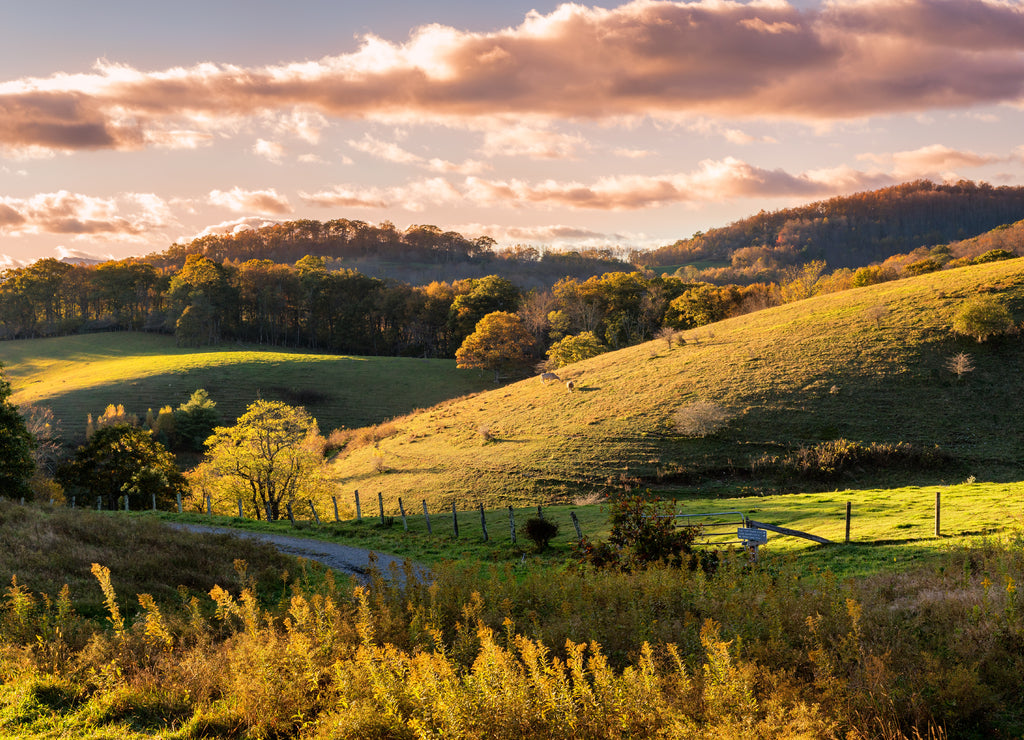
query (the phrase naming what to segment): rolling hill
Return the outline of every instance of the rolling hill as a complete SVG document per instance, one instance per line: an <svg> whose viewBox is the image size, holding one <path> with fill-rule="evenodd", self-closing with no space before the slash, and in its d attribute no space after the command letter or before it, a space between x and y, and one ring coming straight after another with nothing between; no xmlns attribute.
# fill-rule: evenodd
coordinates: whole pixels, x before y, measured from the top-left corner
<svg viewBox="0 0 1024 740"><path fill-rule="evenodd" d="M941 453L906 470L878 470L863 465L817 486L952 483L974 476L980 480L1018 481L1022 478L1024 396L1019 368L1024 366L1024 341L1013 335L980 344L950 332L951 319L963 301L981 292L999 295L1019 320L1024 314L1024 260L1018 259L951 270L818 297L742 316L683 333L685 345L656 340L562 368L562 379L573 379L578 390L533 378L410 414L379 430L380 444L342 452L333 467L343 490L381 491L393 509L399 496L416 503L423 497L435 504L482 502L487 506L557 501L625 486L659 487L671 493L713 489L717 481L728 480L754 493L777 482L770 473L752 471L752 461L784 455L836 438L878 444L908 443L921 452ZM673 414L692 399L716 402L735 415L726 429L705 438L686 438L674 431ZM968 353L975 369L959 377L947 367L952 355Z"/></svg>
<svg viewBox="0 0 1024 740"><path fill-rule="evenodd" d="M327 355L232 344L198 349L177 347L172 337L153 334L121 332L0 342L0 360L13 389L13 402L51 407L70 440L84 438L87 413L98 417L108 404L123 404L128 412L144 417L149 407L156 411L163 405L179 406L198 388L206 388L226 423L232 422L254 400L261 397L306 406L325 434L333 428L365 426L486 387L486 378L472 371L457 371L452 360Z"/></svg>

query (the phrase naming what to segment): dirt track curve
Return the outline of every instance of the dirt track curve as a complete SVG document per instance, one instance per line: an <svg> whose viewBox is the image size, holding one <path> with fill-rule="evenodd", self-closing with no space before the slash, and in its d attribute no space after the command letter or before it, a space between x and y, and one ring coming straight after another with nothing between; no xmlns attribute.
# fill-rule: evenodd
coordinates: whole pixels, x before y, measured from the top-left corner
<svg viewBox="0 0 1024 740"><path fill-rule="evenodd" d="M173 526L195 532L208 532L254 539L270 544L283 553L319 562L339 572L352 575L365 582L370 563L371 551L360 548L314 539L213 526L189 524L171 524ZM392 563L397 566L401 575L404 560L393 556L373 551L377 569L386 574L390 572ZM427 575L427 569L419 564L414 564L418 577L423 578Z"/></svg>

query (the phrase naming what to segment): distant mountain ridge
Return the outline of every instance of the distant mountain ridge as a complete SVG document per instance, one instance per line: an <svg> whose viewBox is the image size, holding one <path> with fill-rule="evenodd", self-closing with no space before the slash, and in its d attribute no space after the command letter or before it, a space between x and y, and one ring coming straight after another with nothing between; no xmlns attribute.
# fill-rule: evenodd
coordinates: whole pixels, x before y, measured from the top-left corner
<svg viewBox="0 0 1024 740"><path fill-rule="evenodd" d="M969 239L1006 224L1024 219L1024 187L998 187L966 181L941 186L924 179L899 185L771 212L764 211L723 227L712 229L649 252L632 252L633 261L646 267L714 264L737 272L799 264L812 260L824 260L830 269L860 267L921 248Z"/></svg>

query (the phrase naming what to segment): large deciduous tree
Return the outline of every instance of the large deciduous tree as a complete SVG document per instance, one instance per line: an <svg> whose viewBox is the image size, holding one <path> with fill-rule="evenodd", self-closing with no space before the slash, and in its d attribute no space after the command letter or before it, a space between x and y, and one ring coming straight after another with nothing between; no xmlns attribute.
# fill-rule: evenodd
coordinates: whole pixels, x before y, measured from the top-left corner
<svg viewBox="0 0 1024 740"><path fill-rule="evenodd" d="M503 311L496 311L488 314L479 321L474 332L470 334L456 352L457 367L491 370L495 373L495 383L499 382L501 372L528 366L532 360L531 351L534 342L533 337L525 328L517 315Z"/></svg>
<svg viewBox="0 0 1024 740"><path fill-rule="evenodd" d="M36 468L32 457L33 439L19 411L10 401L11 389L9 384L2 374L2 365L0 365L0 495L12 498L31 497L32 493L28 481Z"/></svg>
<svg viewBox="0 0 1024 740"><path fill-rule="evenodd" d="M215 489L221 497L232 501L242 499L255 517L273 520L280 518L283 505L316 492L321 484L324 465L322 452L323 444L316 422L303 408L290 406L281 402L259 400L252 403L233 427L217 427L207 442L207 456L196 473L196 478Z"/></svg>

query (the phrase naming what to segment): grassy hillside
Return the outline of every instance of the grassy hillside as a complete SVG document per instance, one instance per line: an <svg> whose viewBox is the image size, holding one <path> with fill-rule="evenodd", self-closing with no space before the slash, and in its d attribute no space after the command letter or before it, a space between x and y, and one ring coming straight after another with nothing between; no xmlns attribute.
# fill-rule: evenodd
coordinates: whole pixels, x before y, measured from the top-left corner
<svg viewBox="0 0 1024 740"><path fill-rule="evenodd" d="M980 344L950 333L951 319L963 301L983 290L1002 296L1018 320L1024 316L1024 259L963 268L824 296L743 316L684 333L686 345L667 347L663 339L611 353L562 369L562 379L575 379L577 392L535 378L454 401L397 420L377 447L363 447L341 455L334 468L344 490L382 491L393 506L399 495L410 501L512 503L561 500L625 485L660 486L672 494L713 490L717 480L747 481L750 494L775 481L751 477L751 461L767 455L782 455L822 441L843 438L868 444L906 442L927 450L936 445L954 460L944 467L900 473L865 470L827 483L827 488L959 482L973 475L980 480L1016 481L1022 479L1022 440L1024 341L1010 336ZM673 414L684 404L696 399L718 402L736 413L727 429L703 439L684 438L674 431ZM949 358L960 351L970 354L976 369L960 378L946 368Z"/></svg>
<svg viewBox="0 0 1024 740"><path fill-rule="evenodd" d="M123 404L129 412L144 416L147 409L183 403L197 387L207 389L226 423L241 414L249 403L260 397L305 406L317 418L324 433L334 428L364 426L485 387L488 378L474 372L457 371L452 360L326 355L234 345L198 349L177 347L172 337L126 332L0 342L0 360L12 385L14 403L50 406L69 437L84 437L86 414L100 415L108 404Z"/></svg>

